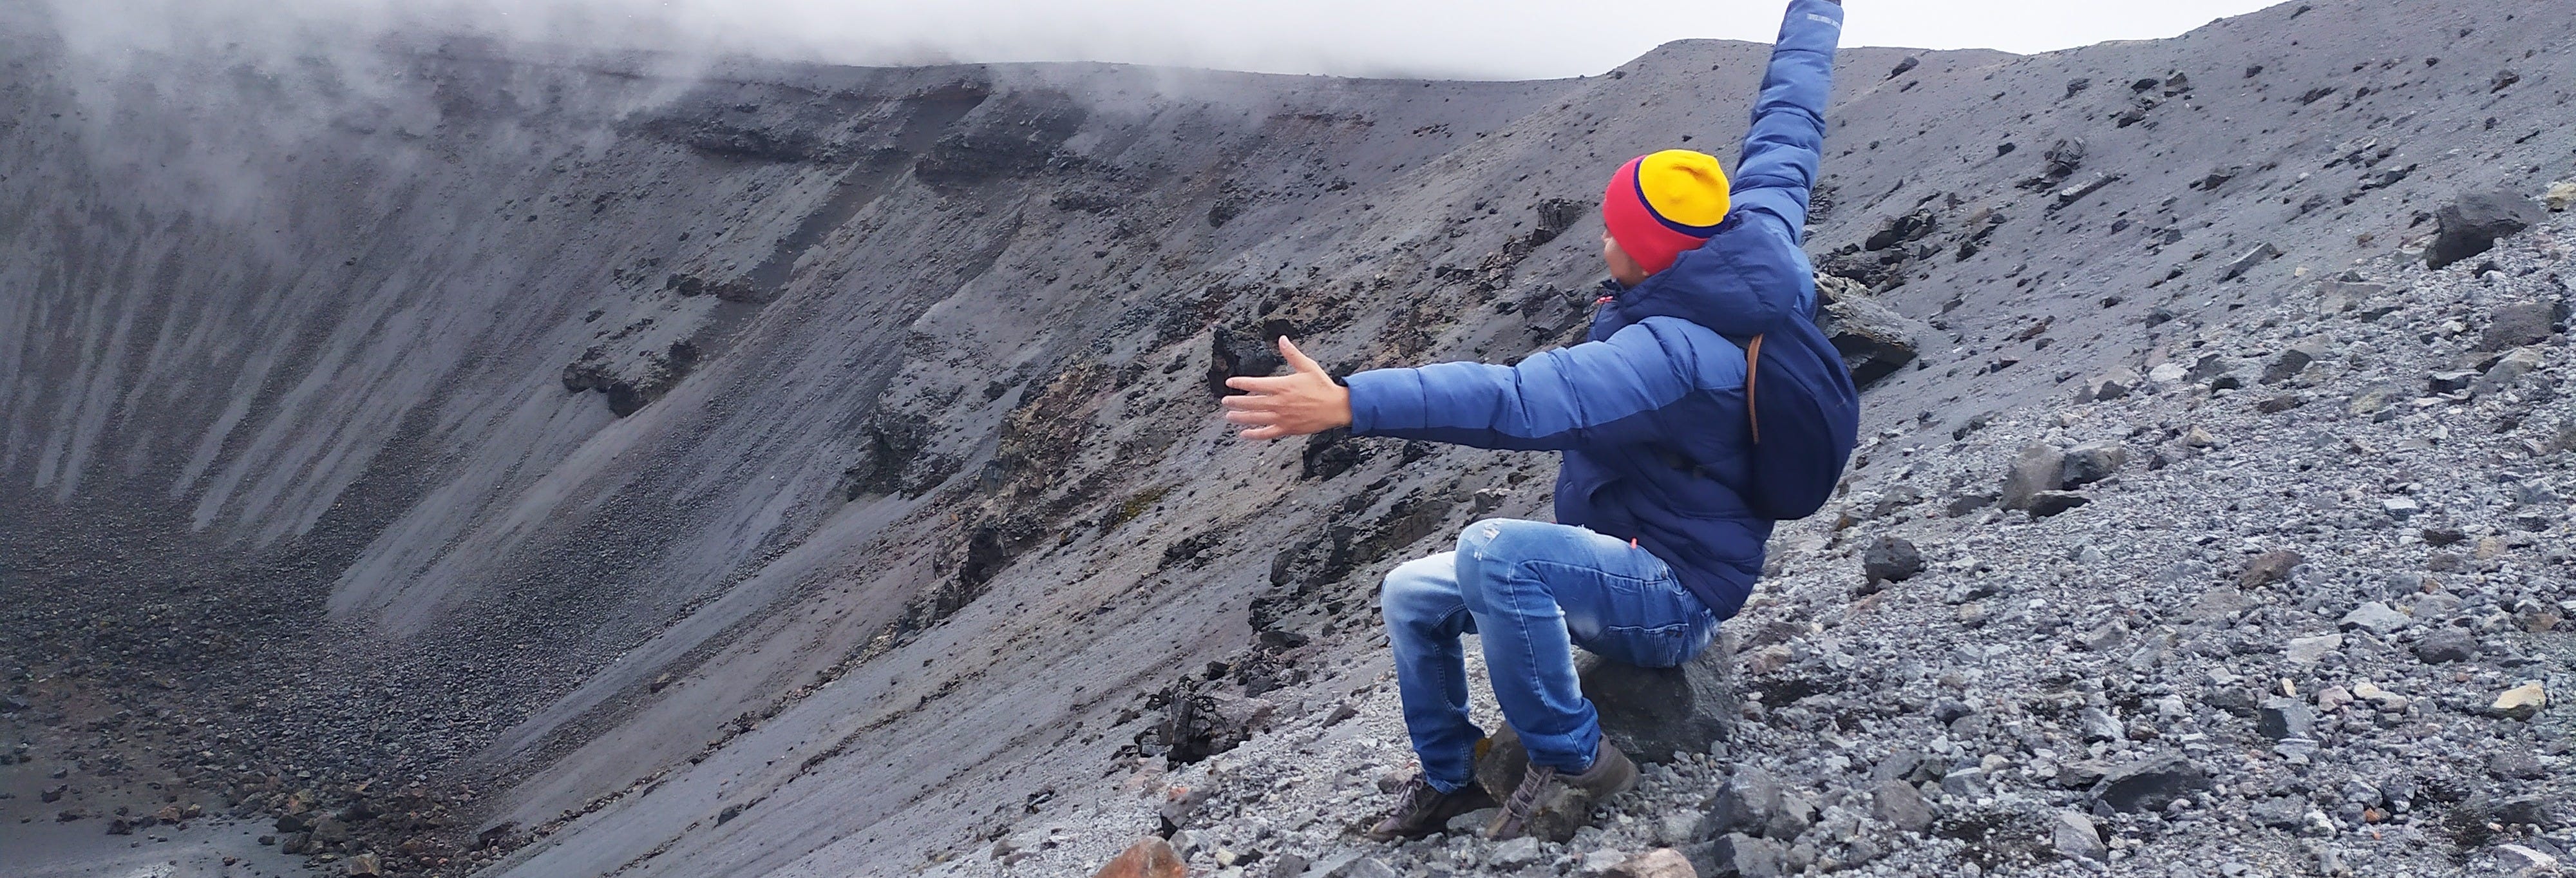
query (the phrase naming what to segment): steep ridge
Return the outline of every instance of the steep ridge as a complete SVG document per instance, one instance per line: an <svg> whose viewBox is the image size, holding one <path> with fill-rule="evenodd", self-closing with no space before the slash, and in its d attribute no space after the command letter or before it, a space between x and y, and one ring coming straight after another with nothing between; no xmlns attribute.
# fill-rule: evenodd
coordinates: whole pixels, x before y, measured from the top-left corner
<svg viewBox="0 0 2576 878"><path fill-rule="evenodd" d="M0 574L11 594L6 665L35 767L78 765L89 807L115 807L120 785L186 779L211 806L253 813L372 802L352 844L410 868L477 846L441 871L495 863L494 874L887 874L987 868L984 843L1125 779L1170 700L1203 678L1260 675L1283 718L1325 712L1384 672L1370 600L1377 574L1483 514L1545 515L1548 460L1350 439L1240 447L1213 421L1208 372L1289 331L1337 369L1522 353L1569 339L1586 315L1600 174L1630 154L1679 143L1731 156L1763 46L1676 42L1602 77L1526 84L1368 81L1071 65L864 69L737 65L670 73L651 60L544 62L474 43L384 53L375 65L236 80L189 59L104 74L50 42L35 12L8 11L0 192L29 208L0 218ZM1813 252L1926 329L1922 359L1869 391L1870 429L1931 436L2072 393L2080 378L2165 357L2188 331L2266 314L2306 276L2420 239L2436 206L2462 188L2533 190L2571 174L2569 23L2545 0L2460 7L2408 1L2281 6L2172 39L2023 57L1986 53L1845 52ZM1882 490L1901 462L1864 461L1854 490Z"/></svg>

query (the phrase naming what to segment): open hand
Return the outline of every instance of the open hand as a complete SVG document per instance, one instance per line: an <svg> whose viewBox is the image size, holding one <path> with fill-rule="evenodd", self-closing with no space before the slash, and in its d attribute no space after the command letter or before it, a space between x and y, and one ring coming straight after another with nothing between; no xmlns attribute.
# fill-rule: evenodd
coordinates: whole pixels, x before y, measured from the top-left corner
<svg viewBox="0 0 2576 878"><path fill-rule="evenodd" d="M1282 358L1295 370L1292 374L1278 377L1235 377L1227 379L1226 385L1247 395L1223 397L1220 401L1227 422L1249 427L1239 433L1241 439L1266 440L1311 434L1349 425L1352 420L1348 389L1336 383L1331 375L1284 336L1277 340Z"/></svg>

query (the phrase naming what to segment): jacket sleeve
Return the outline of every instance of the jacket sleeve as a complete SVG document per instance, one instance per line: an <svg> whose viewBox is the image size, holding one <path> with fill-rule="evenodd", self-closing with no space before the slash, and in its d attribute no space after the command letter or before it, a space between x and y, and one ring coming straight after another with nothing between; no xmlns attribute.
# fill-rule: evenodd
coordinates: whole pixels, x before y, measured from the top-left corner
<svg viewBox="0 0 2576 878"><path fill-rule="evenodd" d="M1743 380L1741 351L1705 328L1676 319L1656 318L1622 329L1608 339L1535 354L1514 367L1465 362L1361 372L1348 377L1354 434L1431 440L1499 450L1559 450L1580 446L1600 447L1650 439L1659 434L1649 415L1700 389Z"/></svg>
<svg viewBox="0 0 2576 878"><path fill-rule="evenodd" d="M1732 185L1734 202L1749 217L1776 224L1792 243L1802 243L1812 187L1818 172L1825 130L1824 113L1829 98L1834 57L1842 29L1843 7L1827 0L1791 0L1763 82Z"/></svg>

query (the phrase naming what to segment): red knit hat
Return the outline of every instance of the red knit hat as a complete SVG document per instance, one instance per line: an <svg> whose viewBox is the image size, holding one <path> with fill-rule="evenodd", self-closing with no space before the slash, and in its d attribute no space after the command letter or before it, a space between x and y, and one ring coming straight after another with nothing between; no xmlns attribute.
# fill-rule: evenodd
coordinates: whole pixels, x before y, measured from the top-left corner
<svg viewBox="0 0 2576 878"><path fill-rule="evenodd" d="M1618 170L1604 191L1603 214L1606 227L1618 246L1650 274L1667 269L1681 253L1699 246L1714 235L1730 209L1730 186L1720 162L1712 156L1690 150L1667 150L1632 159Z"/></svg>

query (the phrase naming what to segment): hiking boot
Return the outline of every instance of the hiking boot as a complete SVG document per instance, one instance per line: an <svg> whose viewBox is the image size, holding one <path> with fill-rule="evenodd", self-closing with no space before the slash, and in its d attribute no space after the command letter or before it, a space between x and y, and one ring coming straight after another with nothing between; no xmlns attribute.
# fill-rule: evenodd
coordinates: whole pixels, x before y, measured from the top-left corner
<svg viewBox="0 0 2576 878"><path fill-rule="evenodd" d="M1588 821L1592 808L1601 801L1633 788L1640 773L1633 762L1605 738L1600 741L1592 767L1579 775L1566 775L1551 767L1533 764L1527 768L1522 781L1484 832L1489 840L1501 841L1529 835L1561 843L1571 838L1576 830Z"/></svg>
<svg viewBox="0 0 2576 878"><path fill-rule="evenodd" d="M1431 785L1424 776L1416 774L1397 792L1398 800L1391 814L1371 828L1366 835L1372 840L1382 842L1420 838L1444 830L1451 819L1476 810L1495 807L1497 802L1484 787L1472 780L1455 792L1443 793Z"/></svg>

